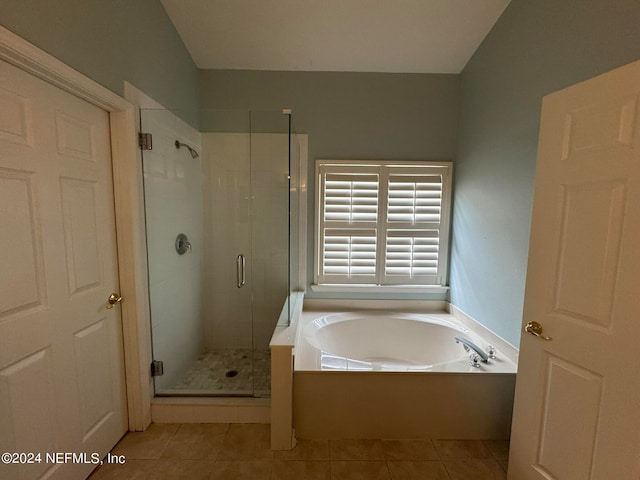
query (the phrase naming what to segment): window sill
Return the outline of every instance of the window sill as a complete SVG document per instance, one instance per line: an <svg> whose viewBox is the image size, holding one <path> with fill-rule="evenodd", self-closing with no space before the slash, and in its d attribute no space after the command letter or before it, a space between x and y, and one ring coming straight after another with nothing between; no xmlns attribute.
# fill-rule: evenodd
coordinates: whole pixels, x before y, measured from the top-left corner
<svg viewBox="0 0 640 480"><path fill-rule="evenodd" d="M379 293L383 292L388 293L445 293L449 291L449 286L439 286L435 285L431 286L394 285L377 286L375 285L349 285L327 284L320 285L316 284L311 284L311 290L315 292L348 293Z"/></svg>

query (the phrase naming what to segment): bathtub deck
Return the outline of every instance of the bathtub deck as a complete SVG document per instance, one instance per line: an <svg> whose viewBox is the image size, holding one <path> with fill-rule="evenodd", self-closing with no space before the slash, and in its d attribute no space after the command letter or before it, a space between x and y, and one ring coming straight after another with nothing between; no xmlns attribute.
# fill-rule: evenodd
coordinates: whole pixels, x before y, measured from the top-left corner
<svg viewBox="0 0 640 480"><path fill-rule="evenodd" d="M405 439L409 438L470 439L508 439L510 434L516 375L517 350L473 321L436 308L430 309L428 302L351 301L333 304L329 301L313 300L305 304L299 322L295 347L293 381L293 425L297 438L318 439ZM337 313L356 312L359 318L369 310L384 314L415 313L438 320L455 323L466 329L470 338L482 348L491 345L497 348L497 358L478 368L470 367L465 353L460 346L461 357L456 360L430 366L426 371L408 371L405 367L395 371L362 371L360 364L350 368L349 353L338 353L346 360L344 369L323 363L323 357L335 355L329 348L327 353L314 345L312 322ZM353 339L355 347L363 339L354 333ZM445 340L455 346L453 333ZM402 358L402 348L395 358Z"/></svg>

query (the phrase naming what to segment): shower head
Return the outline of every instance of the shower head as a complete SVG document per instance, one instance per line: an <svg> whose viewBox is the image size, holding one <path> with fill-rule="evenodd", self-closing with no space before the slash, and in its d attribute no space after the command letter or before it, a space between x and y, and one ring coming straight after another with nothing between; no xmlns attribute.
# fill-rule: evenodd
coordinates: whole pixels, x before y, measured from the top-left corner
<svg viewBox="0 0 640 480"><path fill-rule="evenodd" d="M188 145L179 141L180 140L176 140L175 142L175 146L178 150L180 147L184 147L188 149L193 159L200 157L198 153L195 149Z"/></svg>

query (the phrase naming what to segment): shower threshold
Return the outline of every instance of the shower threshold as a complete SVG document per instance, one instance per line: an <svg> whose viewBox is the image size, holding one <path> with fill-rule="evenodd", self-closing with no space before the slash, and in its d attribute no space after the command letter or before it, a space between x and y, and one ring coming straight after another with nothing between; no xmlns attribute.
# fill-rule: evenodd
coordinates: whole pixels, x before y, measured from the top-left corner
<svg viewBox="0 0 640 480"><path fill-rule="evenodd" d="M199 396L165 396L153 398L151 402L151 417L153 422L158 423L262 423L267 424L271 422L271 399L240 396Z"/></svg>

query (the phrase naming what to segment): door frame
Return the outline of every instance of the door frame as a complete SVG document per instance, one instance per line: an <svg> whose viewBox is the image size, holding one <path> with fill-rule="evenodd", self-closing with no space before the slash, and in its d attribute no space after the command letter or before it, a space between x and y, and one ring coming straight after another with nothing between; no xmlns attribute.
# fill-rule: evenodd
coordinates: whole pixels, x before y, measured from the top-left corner
<svg viewBox="0 0 640 480"><path fill-rule="evenodd" d="M133 104L0 25L0 59L5 61L55 86L100 108L109 114L112 160L115 219L120 289L124 300L121 305L127 410L129 431L143 431L151 422L151 404L152 390L149 365L151 361L150 330L144 245L143 213L141 196L142 174L140 166L140 152L137 146L135 117L136 113Z"/></svg>

